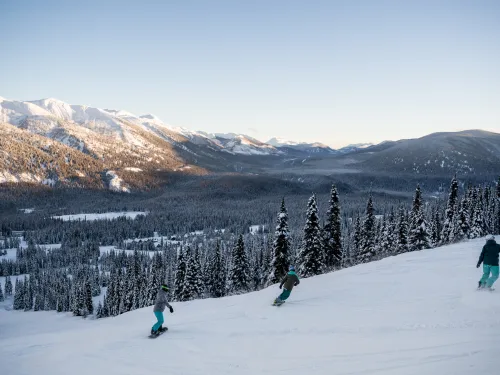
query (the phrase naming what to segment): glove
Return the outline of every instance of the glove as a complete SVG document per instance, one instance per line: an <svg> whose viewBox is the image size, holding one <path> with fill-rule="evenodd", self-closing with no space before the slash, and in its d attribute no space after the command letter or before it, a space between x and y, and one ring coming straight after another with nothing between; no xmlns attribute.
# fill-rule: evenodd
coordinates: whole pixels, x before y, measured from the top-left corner
<svg viewBox="0 0 500 375"><path fill-rule="evenodd" d="M169 307L170 313L171 313L175 312L174 311L172 306Z"/></svg>
<svg viewBox="0 0 500 375"><path fill-rule="evenodd" d="M479 268L480 266L480 264L477 264L476 268Z"/></svg>
<svg viewBox="0 0 500 375"><path fill-rule="evenodd" d="M282 285L279 285L279 289L282 289Z"/></svg>

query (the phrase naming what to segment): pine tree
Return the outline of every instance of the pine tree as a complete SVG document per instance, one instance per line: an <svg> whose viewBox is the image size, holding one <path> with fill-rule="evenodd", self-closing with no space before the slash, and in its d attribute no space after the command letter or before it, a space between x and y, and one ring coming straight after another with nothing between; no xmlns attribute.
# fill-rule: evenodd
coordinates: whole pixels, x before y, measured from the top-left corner
<svg viewBox="0 0 500 375"><path fill-rule="evenodd" d="M478 188L473 188L472 197L469 206L472 211L471 216L469 237L472 239L478 238L484 236L483 225L482 200L480 197L479 190Z"/></svg>
<svg viewBox="0 0 500 375"><path fill-rule="evenodd" d="M3 302L5 299L2 286L0 283L0 302Z"/></svg>
<svg viewBox="0 0 500 375"><path fill-rule="evenodd" d="M16 310L23 310L24 308L24 283L18 279L16 279L15 288L14 298L13 307Z"/></svg>
<svg viewBox="0 0 500 375"><path fill-rule="evenodd" d="M351 265L355 265L358 264L358 254L360 254L363 241L362 233L363 231L360 215L358 214L355 220L354 224L353 243L354 247L352 250L350 255L351 259Z"/></svg>
<svg viewBox="0 0 500 375"><path fill-rule="evenodd" d="M398 233L396 254L404 253L408 251L408 223L404 207L401 207L399 213L399 219L397 227L397 235Z"/></svg>
<svg viewBox="0 0 500 375"><path fill-rule="evenodd" d="M455 242L458 242L468 238L470 227L469 222L468 205L467 200L464 196L461 201L459 211L455 217L454 224L454 230L453 237Z"/></svg>
<svg viewBox="0 0 500 375"><path fill-rule="evenodd" d="M174 296L177 301L182 301L183 292L185 276L186 274L186 263L182 249L181 249L179 253L178 259L177 262L177 268L175 278L175 287Z"/></svg>
<svg viewBox="0 0 500 375"><path fill-rule="evenodd" d="M431 239L430 239L432 247L438 247L441 242L441 235L442 231L441 222L441 218L439 212L439 208L438 210L437 206L432 215L431 234Z"/></svg>
<svg viewBox="0 0 500 375"><path fill-rule="evenodd" d="M441 234L441 239L440 244L445 244L449 243L453 241L452 237L453 231L453 218L457 211L458 189L458 182L455 175L451 183L447 206L445 213L443 228Z"/></svg>
<svg viewBox="0 0 500 375"><path fill-rule="evenodd" d="M420 186L417 186L414 197L412 210L410 218L409 245L409 250L412 251L427 249L431 248L429 239L428 226L425 219L423 211L423 204Z"/></svg>
<svg viewBox="0 0 500 375"><path fill-rule="evenodd" d="M217 242L216 250L210 263L211 266L209 270L210 275L210 286L209 291L213 297L218 298L225 296L226 292L226 269L224 260L222 256L219 242Z"/></svg>
<svg viewBox="0 0 500 375"><path fill-rule="evenodd" d="M182 301L187 301L201 297L202 292L203 284L201 272L201 267L197 253L199 252L195 251L193 255L188 247L187 255L188 254L186 274L185 273L184 284L182 294Z"/></svg>
<svg viewBox="0 0 500 375"><path fill-rule="evenodd" d="M94 311L92 297L92 290L90 281L88 279L85 281L84 288L84 296L85 300L84 304L84 308L87 315L92 315Z"/></svg>
<svg viewBox="0 0 500 375"><path fill-rule="evenodd" d="M314 195L310 197L308 204L308 209L306 215L306 223L304 229L304 233L302 247L298 255L299 271L301 276L305 278L323 273L325 269L325 259L321 242L321 232L319 224L318 209L317 210L316 196Z"/></svg>
<svg viewBox="0 0 500 375"><path fill-rule="evenodd" d="M324 238L323 237L324 245L325 258L326 267L329 269L339 268L341 263L342 255L341 228L341 223L340 206L338 193L335 185L333 185L331 189L331 194L329 204L329 208L327 212L327 220L323 230Z"/></svg>
<svg viewBox="0 0 500 375"><path fill-rule="evenodd" d="M358 263L363 263L370 262L376 256L375 249L375 245L376 227L374 211L373 202L372 196L370 195L367 205L365 217L363 222L361 238L361 248L358 254Z"/></svg>
<svg viewBox="0 0 500 375"><path fill-rule="evenodd" d="M13 292L13 286L11 281L11 277L9 276L6 277L5 286L5 296L6 298L12 296Z"/></svg>
<svg viewBox="0 0 500 375"><path fill-rule="evenodd" d="M277 224L274 238L273 249L273 258L271 263L270 272L267 279L267 285L271 285L280 282L287 273L289 266L289 260L290 244L288 224L288 214L285 206L285 202L283 198L277 220Z"/></svg>
<svg viewBox="0 0 500 375"><path fill-rule="evenodd" d="M233 249L231 260L231 268L229 273L228 284L228 292L233 294L237 293L246 292L249 290L249 283L250 279L249 274L249 265L246 254L244 244L243 237L244 236L240 235L236 245Z"/></svg>
<svg viewBox="0 0 500 375"><path fill-rule="evenodd" d="M500 234L500 176L498 179L496 190L496 201L495 228L495 232L496 234Z"/></svg>
<svg viewBox="0 0 500 375"><path fill-rule="evenodd" d="M98 306L96 312L96 319L99 319L105 317L102 303L99 300Z"/></svg>

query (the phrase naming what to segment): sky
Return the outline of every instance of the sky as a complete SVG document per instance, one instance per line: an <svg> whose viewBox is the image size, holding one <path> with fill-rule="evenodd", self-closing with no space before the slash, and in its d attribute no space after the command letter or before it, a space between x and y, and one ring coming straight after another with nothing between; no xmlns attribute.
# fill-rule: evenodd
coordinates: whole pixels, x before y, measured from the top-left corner
<svg viewBox="0 0 500 375"><path fill-rule="evenodd" d="M124 110L137 114L153 113L168 124L202 131L244 133L263 141L276 137L297 141L322 142L336 148L349 144L419 137L433 132L478 129L500 132L500 1L424 0L393 1L363 0L330 1L259 0L237 1L162 1L0 0L0 96L14 100L33 100L52 97L69 103Z"/></svg>

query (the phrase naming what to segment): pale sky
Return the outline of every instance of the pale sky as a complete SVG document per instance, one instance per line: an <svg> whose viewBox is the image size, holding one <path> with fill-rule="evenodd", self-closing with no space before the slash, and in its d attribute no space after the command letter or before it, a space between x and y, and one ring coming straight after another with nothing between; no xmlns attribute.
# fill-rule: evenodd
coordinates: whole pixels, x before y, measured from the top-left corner
<svg viewBox="0 0 500 375"><path fill-rule="evenodd" d="M500 0L346 1L211 0L201 1L93 1L47 1L1 0L0 5L0 96L16 100L31 100L52 97L74 104L126 110L136 114L153 113L169 124L195 130L244 133L265 141L274 136L297 141L318 141L337 147L353 143L417 137L439 131L453 131L477 128L500 132Z"/></svg>

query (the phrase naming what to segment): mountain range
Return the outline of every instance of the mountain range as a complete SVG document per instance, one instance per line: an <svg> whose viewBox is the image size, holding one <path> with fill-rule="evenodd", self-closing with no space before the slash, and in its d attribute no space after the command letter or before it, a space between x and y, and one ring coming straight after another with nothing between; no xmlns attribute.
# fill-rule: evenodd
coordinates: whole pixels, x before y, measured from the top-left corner
<svg viewBox="0 0 500 375"><path fill-rule="evenodd" d="M151 114L138 116L123 110L104 109L80 105L71 105L56 99L25 101L8 100L0 97L0 183L15 182L112 189L118 191L154 188L166 183L170 174L206 175L216 173L265 173L287 170L296 173L316 171L325 175L340 170L430 175L449 173L470 174L499 172L500 158L500 134L476 130L453 133L437 133L417 139L384 142L378 145L356 144L337 150L321 143L302 143L276 138L263 142L244 134L214 134L170 126Z"/></svg>

